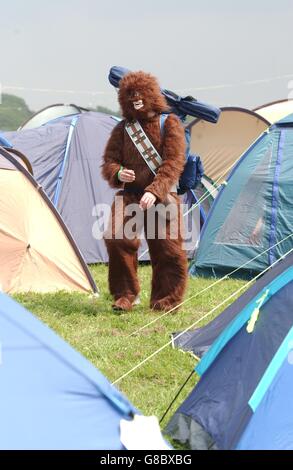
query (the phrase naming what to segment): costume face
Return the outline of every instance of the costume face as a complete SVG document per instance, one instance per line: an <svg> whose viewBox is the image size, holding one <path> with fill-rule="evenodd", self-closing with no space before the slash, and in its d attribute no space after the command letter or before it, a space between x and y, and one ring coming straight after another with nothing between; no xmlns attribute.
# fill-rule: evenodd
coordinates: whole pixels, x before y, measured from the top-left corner
<svg viewBox="0 0 293 470"><path fill-rule="evenodd" d="M157 80L152 76L143 72L128 73L121 81L119 88L119 100L124 118L131 119L146 119L152 115L153 113L158 114L168 110L168 105L160 90Z"/></svg>
<svg viewBox="0 0 293 470"><path fill-rule="evenodd" d="M144 107L144 103L143 99L138 91L134 91L134 95L132 99L133 99L133 106L136 111L138 111Z"/></svg>

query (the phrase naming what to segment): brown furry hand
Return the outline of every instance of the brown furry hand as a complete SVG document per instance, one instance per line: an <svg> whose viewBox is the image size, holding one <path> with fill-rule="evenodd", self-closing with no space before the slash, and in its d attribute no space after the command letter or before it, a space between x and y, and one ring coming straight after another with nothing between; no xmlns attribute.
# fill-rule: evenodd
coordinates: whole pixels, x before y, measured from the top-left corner
<svg viewBox="0 0 293 470"><path fill-rule="evenodd" d="M142 197L139 204L141 209L144 210L150 209L154 204L156 201L156 196L149 192L146 192Z"/></svg>
<svg viewBox="0 0 293 470"><path fill-rule="evenodd" d="M119 181L126 183L132 183L134 180L135 182L135 173L133 170L129 170L129 169L124 168L118 173L118 177Z"/></svg>

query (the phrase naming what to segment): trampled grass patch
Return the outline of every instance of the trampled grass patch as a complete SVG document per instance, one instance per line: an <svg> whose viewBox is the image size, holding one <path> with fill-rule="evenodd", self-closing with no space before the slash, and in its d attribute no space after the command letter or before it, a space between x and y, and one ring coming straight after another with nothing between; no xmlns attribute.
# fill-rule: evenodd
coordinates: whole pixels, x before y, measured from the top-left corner
<svg viewBox="0 0 293 470"><path fill-rule="evenodd" d="M100 290L100 297L96 299L89 295L74 293L59 292L54 294L22 294L14 297L52 328L74 347L88 358L110 381L114 381L170 341L170 333L187 328L227 298L245 284L243 280L226 280L187 302L178 312L169 314L158 320L160 313L155 313L148 308L151 273L151 268L147 265L140 266L139 273L141 284L141 304L131 312L121 314L112 311L107 285L107 265L97 265L90 268ZM195 358L169 346L116 385L132 402L140 411L148 415L155 415L160 418L178 390L195 365ZM193 296L213 283L214 279L189 279L186 298ZM190 391L196 380L195 374L181 394L170 413L169 417ZM198 326L205 324L222 311L231 300L197 325ZM157 320L138 333L131 335L137 330L153 320Z"/></svg>

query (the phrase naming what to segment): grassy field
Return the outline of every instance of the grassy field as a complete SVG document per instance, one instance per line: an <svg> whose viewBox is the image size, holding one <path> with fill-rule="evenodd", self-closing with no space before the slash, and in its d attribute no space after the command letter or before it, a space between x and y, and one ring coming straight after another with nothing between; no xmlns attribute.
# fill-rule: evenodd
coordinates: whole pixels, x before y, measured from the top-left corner
<svg viewBox="0 0 293 470"><path fill-rule="evenodd" d="M244 281L226 280L199 296L186 303L179 312L167 315L133 336L129 336L139 328L160 316L149 309L148 305L151 271L150 266L140 266L139 271L141 286L141 305L136 307L132 312L119 314L112 311L110 298L107 287L107 266L99 265L90 268L101 292L99 299L95 299L91 296L77 293L69 294L64 292L43 295L35 294L16 295L16 299L34 313L97 366L110 381L114 381L130 369L170 340L170 333L186 328L223 301L243 285ZM195 365L195 360L191 355L183 353L169 346L116 385L144 414L161 417L170 402ZM186 299L215 282L210 279L190 279ZM176 402L178 406L196 382L195 374ZM223 306L198 325L205 324L223 310ZM176 404L166 420L176 408Z"/></svg>

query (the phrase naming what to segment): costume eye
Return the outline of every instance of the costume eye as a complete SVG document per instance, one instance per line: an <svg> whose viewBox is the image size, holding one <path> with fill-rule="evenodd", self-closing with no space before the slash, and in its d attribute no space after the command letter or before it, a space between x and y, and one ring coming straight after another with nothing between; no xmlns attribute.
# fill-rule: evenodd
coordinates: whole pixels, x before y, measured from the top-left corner
<svg viewBox="0 0 293 470"><path fill-rule="evenodd" d="M138 91L134 90L130 90L129 95L130 98L135 99L139 99L140 97L140 93Z"/></svg>

